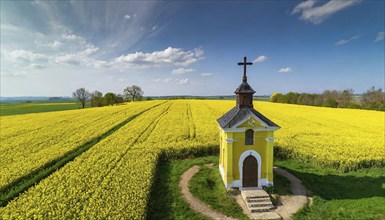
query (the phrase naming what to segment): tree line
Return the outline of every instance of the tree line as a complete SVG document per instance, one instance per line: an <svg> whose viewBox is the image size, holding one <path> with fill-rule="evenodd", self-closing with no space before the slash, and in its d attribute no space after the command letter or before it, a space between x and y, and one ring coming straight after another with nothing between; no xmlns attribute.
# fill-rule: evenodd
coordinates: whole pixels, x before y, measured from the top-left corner
<svg viewBox="0 0 385 220"><path fill-rule="evenodd" d="M270 99L271 102L284 103L306 105L319 106L337 108L346 108L363 109L385 111L385 94L381 88L376 90L374 86L361 95L360 99L355 99L354 90L352 89L346 89L341 91L333 90L326 90L321 94L300 93L290 92L286 94L277 93L273 93Z"/></svg>
<svg viewBox="0 0 385 220"><path fill-rule="evenodd" d="M110 92L107 92L107 93L103 95L103 93L97 90L96 90L92 92L87 91L85 88L80 88L73 92L73 97L77 99L81 104L83 109L84 108L87 101L90 101L92 107L97 107L120 104L124 102L134 101L138 101L142 100L144 92L143 91L140 87L136 85L126 87L123 91L123 94L118 94Z"/></svg>

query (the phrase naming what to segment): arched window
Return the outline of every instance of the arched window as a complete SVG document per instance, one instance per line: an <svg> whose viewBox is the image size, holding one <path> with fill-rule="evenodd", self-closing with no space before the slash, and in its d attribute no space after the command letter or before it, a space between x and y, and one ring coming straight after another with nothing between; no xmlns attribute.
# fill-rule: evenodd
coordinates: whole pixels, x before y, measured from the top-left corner
<svg viewBox="0 0 385 220"><path fill-rule="evenodd" d="M248 129L245 133L245 145L253 145L254 133L254 131L252 129Z"/></svg>

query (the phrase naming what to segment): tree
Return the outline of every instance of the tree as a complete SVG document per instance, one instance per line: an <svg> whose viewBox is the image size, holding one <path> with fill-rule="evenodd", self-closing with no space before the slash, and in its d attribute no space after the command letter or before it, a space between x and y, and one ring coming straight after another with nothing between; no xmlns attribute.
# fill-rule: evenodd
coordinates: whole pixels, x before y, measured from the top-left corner
<svg viewBox="0 0 385 220"><path fill-rule="evenodd" d="M288 103L292 104L296 104L299 96L301 95L298 93L297 93L290 92L286 94Z"/></svg>
<svg viewBox="0 0 385 220"><path fill-rule="evenodd" d="M129 101L131 99L132 101L139 100L141 99L144 93L140 87L135 85L131 85L133 86L128 86L128 87L124 89L124 95L127 101Z"/></svg>
<svg viewBox="0 0 385 220"><path fill-rule="evenodd" d="M84 88L80 88L78 89L74 92L73 93L73 97L77 99L82 105L82 108L85 108L85 104L88 99L89 99L90 95L90 93Z"/></svg>
<svg viewBox="0 0 385 220"><path fill-rule="evenodd" d="M339 92L337 100L338 104L338 107L345 108L346 108L350 105L353 100L353 96L354 90L352 89L346 89L341 92Z"/></svg>
<svg viewBox="0 0 385 220"><path fill-rule="evenodd" d="M104 97L106 105L114 105L116 102L116 94L109 92L110 93L106 93Z"/></svg>
<svg viewBox="0 0 385 220"><path fill-rule="evenodd" d="M117 94L115 97L115 102L116 104L120 104L124 102L124 99L122 95L121 94Z"/></svg>
<svg viewBox="0 0 385 220"><path fill-rule="evenodd" d="M298 98L297 103L303 105L314 105L315 96L314 94L302 93L298 96Z"/></svg>
<svg viewBox="0 0 385 220"><path fill-rule="evenodd" d="M335 90L326 90L322 93L323 99L323 106L328 107L334 107L334 108L338 106L337 100L339 95L337 91Z"/></svg>
<svg viewBox="0 0 385 220"><path fill-rule="evenodd" d="M278 93L276 96L276 102L281 103L287 103L288 101L287 96L283 94Z"/></svg>
<svg viewBox="0 0 385 220"><path fill-rule="evenodd" d="M281 93L274 92L270 97L270 102L277 102L277 98L280 94Z"/></svg>
<svg viewBox="0 0 385 220"><path fill-rule="evenodd" d="M104 105L104 100L102 92L95 90L91 95L91 106L94 107L100 107Z"/></svg>
<svg viewBox="0 0 385 220"><path fill-rule="evenodd" d="M324 102L323 106L326 107L336 108L338 105L337 101L333 99L328 99L325 101Z"/></svg>
<svg viewBox="0 0 385 220"><path fill-rule="evenodd" d="M376 90L374 86L370 88L371 89L364 93L363 93L361 102L363 107L367 109L374 109L379 110L384 109L385 103L385 93L383 93L381 88Z"/></svg>

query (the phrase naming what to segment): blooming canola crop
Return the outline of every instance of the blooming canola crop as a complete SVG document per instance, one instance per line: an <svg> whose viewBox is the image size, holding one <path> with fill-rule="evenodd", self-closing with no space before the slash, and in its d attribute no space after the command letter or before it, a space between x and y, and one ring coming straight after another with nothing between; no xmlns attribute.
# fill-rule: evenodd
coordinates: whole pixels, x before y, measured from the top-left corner
<svg viewBox="0 0 385 220"><path fill-rule="evenodd" d="M0 209L0 218L38 218L42 219L63 218L77 219L82 218L131 219L144 219L158 161L160 157L169 158L182 158L192 155L202 155L218 152L219 129L215 120L235 105L233 101L176 100L163 103L146 111L52 174ZM383 166L385 162L384 139L384 113L372 111L323 108L260 102L256 102L253 107L282 127L276 134L276 150L283 156L312 162L341 169L352 169L376 165ZM79 115L67 120L76 120Z"/></svg>
<svg viewBox="0 0 385 220"><path fill-rule="evenodd" d="M151 101L153 102L131 103L121 106L97 108L55 112L31 114L12 116L5 116L1 117L0 148L0 189L35 170L43 167L48 163L76 149L89 141L102 135L112 128L130 117L156 105L161 103L161 101Z"/></svg>

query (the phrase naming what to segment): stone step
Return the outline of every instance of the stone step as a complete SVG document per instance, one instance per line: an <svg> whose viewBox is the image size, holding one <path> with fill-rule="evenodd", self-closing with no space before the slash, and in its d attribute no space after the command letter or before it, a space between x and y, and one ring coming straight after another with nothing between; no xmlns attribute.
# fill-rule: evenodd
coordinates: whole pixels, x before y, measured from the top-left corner
<svg viewBox="0 0 385 220"><path fill-rule="evenodd" d="M248 203L248 207L251 207L249 208L254 207L268 207L273 205L270 201L269 203L265 202L267 203Z"/></svg>
<svg viewBox="0 0 385 220"><path fill-rule="evenodd" d="M257 199L269 199L271 198L267 195L268 196L246 196L247 201L248 200Z"/></svg>
<svg viewBox="0 0 385 220"><path fill-rule="evenodd" d="M248 203L263 202L271 202L271 199L269 198L260 198L256 199L249 199L245 201Z"/></svg>
<svg viewBox="0 0 385 220"><path fill-rule="evenodd" d="M261 199L265 199L270 198L267 192L263 190L241 190L241 194L244 200L247 201L245 200Z"/></svg>
<svg viewBox="0 0 385 220"><path fill-rule="evenodd" d="M253 213L268 212L274 210L274 206L272 205L268 206L262 207L257 207L249 208L250 212Z"/></svg>

